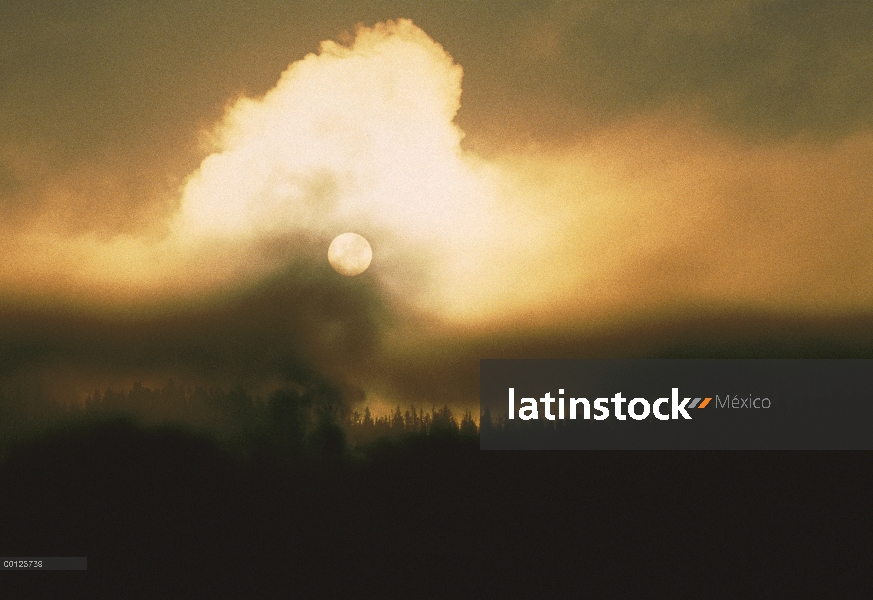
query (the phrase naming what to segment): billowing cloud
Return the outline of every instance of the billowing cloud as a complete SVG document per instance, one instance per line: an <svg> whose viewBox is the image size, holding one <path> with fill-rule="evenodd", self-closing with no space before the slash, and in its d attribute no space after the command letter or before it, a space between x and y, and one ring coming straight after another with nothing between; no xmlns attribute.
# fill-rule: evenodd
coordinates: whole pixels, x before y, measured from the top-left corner
<svg viewBox="0 0 873 600"><path fill-rule="evenodd" d="M505 177L487 162L461 150L462 131L453 123L461 98L461 71L445 50L407 19L359 29L350 46L325 41L319 51L289 66L273 89L261 98L242 97L230 106L220 124L208 134L214 149L185 180L174 214L155 219L166 226L148 235L116 229L108 236L99 226L77 230L66 222L60 236L50 215L42 214L14 240L20 255L28 255L26 263L11 262L4 274L10 287L54 287L71 294L108 295L108 300L131 301L246 284L280 267L305 244L323 245L344 231L355 231L370 239L374 247L373 273L387 290L418 307L449 316L480 316L489 304L502 302L491 290L518 270L531 270L549 246L537 207L501 198L506 192ZM121 195L112 177L86 170L82 186L60 186L50 191L59 203L100 203L106 194ZM93 219L98 211L81 211Z"/></svg>
<svg viewBox="0 0 873 600"><path fill-rule="evenodd" d="M438 274L443 268L450 272L426 289L438 295L454 278L476 276L469 263L478 263L485 248L493 243L504 225L487 166L460 151L462 133L453 121L461 100L461 69L444 50L411 22L403 20L361 29L350 46L324 41L318 54L312 54L290 66L273 89L260 99L241 99L231 107L215 135L216 152L207 157L183 188L177 235L184 237L214 236L232 240L305 230L330 237L352 230L374 239L376 271L388 282L391 270L419 261L408 258L414 255Z"/></svg>

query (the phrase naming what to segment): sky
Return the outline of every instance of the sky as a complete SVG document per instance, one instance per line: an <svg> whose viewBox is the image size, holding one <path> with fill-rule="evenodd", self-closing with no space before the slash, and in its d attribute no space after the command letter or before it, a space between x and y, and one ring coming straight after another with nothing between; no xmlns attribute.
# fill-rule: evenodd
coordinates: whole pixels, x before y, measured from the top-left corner
<svg viewBox="0 0 873 600"><path fill-rule="evenodd" d="M399 403L474 405L479 358L647 355L660 338L698 342L716 330L738 348L765 330L783 341L801 337L844 349L869 334L873 300L873 7L867 3L793 1L301 2L215 0L178 3L155 0L141 3L41 1L0 5L0 377L81 395L99 387L167 378L266 388L290 379L301 364L347 386L356 401L386 407ZM332 270L326 256L331 239L347 231L365 236L374 258L366 273L348 278Z"/></svg>

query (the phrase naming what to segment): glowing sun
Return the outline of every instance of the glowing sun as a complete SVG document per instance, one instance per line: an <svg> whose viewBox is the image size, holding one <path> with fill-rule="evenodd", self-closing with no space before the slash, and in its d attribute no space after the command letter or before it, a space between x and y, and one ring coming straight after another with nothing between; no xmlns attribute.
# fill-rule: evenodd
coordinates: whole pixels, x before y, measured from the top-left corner
<svg viewBox="0 0 873 600"><path fill-rule="evenodd" d="M372 258L372 250L370 245L364 237L355 233L349 232L337 236L331 243L328 250L328 259L331 265L338 273L348 276L354 276L363 273L370 265Z"/></svg>

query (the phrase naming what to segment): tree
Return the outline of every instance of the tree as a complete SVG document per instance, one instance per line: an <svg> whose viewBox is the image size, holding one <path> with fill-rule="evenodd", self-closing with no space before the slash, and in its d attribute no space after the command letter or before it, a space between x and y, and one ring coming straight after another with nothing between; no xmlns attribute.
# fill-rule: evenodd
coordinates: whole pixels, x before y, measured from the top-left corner
<svg viewBox="0 0 873 600"><path fill-rule="evenodd" d="M462 419L459 430L460 434L466 436L474 437L478 434L478 430L470 412L466 410L464 416Z"/></svg>
<svg viewBox="0 0 873 600"><path fill-rule="evenodd" d="M431 430L431 434L457 434L459 431L459 426L450 408L446 405L440 409L433 411Z"/></svg>
<svg viewBox="0 0 873 600"><path fill-rule="evenodd" d="M404 432L404 419L399 405L398 404L392 416L391 421L391 430L393 434L398 435Z"/></svg>
<svg viewBox="0 0 873 600"><path fill-rule="evenodd" d="M494 427L489 407L485 407L481 414L480 419L480 431L491 431Z"/></svg>

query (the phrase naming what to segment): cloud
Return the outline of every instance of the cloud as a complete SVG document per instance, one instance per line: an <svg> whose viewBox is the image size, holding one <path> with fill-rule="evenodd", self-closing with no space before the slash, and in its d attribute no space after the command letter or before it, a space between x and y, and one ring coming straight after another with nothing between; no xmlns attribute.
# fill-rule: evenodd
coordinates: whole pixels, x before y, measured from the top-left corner
<svg viewBox="0 0 873 600"><path fill-rule="evenodd" d="M440 189L439 175L457 179L451 154L456 153L461 134L451 122L459 104L461 71L441 48L408 20L360 30L351 47L324 41L318 55L312 54L292 65L268 94L258 99L241 99L230 108L216 136L219 151L208 157L186 185L183 197L183 216L192 226L232 233L268 227L329 227L323 218L325 207L348 219L361 214L372 220L374 209L389 209L382 218L395 226L405 210L412 213L428 212L428 203L449 201L450 190ZM414 221L399 221L402 226L417 225ZM320 205L309 206L313 196Z"/></svg>
<svg viewBox="0 0 873 600"><path fill-rule="evenodd" d="M330 267L304 254L253 287L234 293L208 296L196 304L161 305L162 309L134 313L90 310L86 307L47 301L0 307L0 377L3 381L0 393L41 391L64 400L80 400L96 388L129 387L136 379L152 385L163 385L169 377L188 384L229 388L242 383L252 391L265 393L287 381L297 381L301 373L315 373L323 380L343 383L361 380L360 374L369 369L392 310L382 299L376 282L337 277Z"/></svg>
<svg viewBox="0 0 873 600"><path fill-rule="evenodd" d="M873 247L863 232L872 226L869 158L873 155L873 137L865 132L832 144L802 142L756 144L681 116L661 113L602 129L577 146L535 156L519 155L506 167L525 183L524 193L546 211L555 227L550 261L542 270L563 273L559 285L543 286L545 314L553 314L559 304L570 321L605 312L633 310L661 305L711 304L759 307L783 311L865 310L873 301L873 273L869 268Z"/></svg>
<svg viewBox="0 0 873 600"><path fill-rule="evenodd" d="M462 132L453 121L460 105L462 71L449 54L411 21L401 20L360 28L348 46L325 41L318 52L290 65L270 92L257 98L241 97L230 105L220 123L207 134L213 150L184 181L174 214L167 218L167 200L126 201L127 189L113 176L121 170L114 164L91 166L48 189L49 206L82 207L60 223L46 210L14 242L31 257L25 265L12 264L4 274L9 285L107 298L119 302L154 300L175 292L183 295L248 284L282 266L297 249L289 240L324 245L343 231L356 231L372 241L375 256L372 269L386 291L420 308L451 316L476 317L496 301L490 291L500 280L537 259L530 251L548 247L536 208L501 198L504 176L480 158L461 149ZM134 223L153 218L152 230ZM63 254L75 261L57 260Z"/></svg>
<svg viewBox="0 0 873 600"><path fill-rule="evenodd" d="M868 32L873 24L873 9L866 3L774 2L765 0L707 1L674 2L553 2L546 8L518 17L514 37L519 40L515 65L508 65L506 85L522 92L525 106L540 100L558 111L576 130L588 123L606 123L632 114L672 106L700 112L705 118L752 139L784 139L803 133L825 140L843 136L873 125L873 83L868 74L873 45Z"/></svg>

